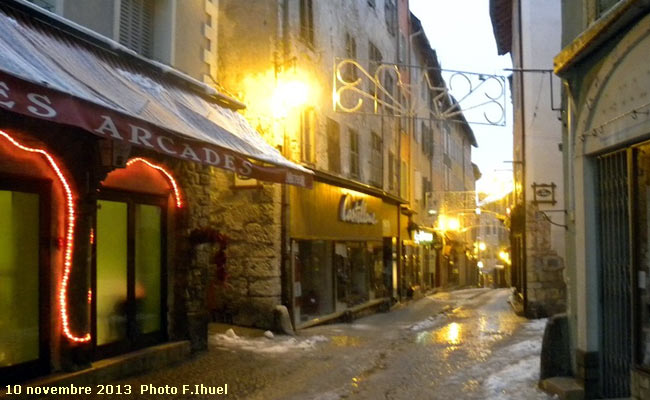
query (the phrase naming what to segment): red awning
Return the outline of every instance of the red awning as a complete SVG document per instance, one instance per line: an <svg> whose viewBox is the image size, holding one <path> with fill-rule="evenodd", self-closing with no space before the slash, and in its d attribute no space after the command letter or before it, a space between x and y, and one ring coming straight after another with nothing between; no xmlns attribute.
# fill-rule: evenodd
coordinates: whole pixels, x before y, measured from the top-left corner
<svg viewBox="0 0 650 400"><path fill-rule="evenodd" d="M39 16L39 20L5 6L0 6L0 111L12 112L79 127L97 136L153 150L169 156L219 167L251 178L306 187L312 187L313 175L311 171L286 159L257 133L238 112L217 104L225 97L214 89L164 65L143 59L122 46L53 15ZM41 21L48 18L73 30L78 30L78 35L72 35ZM92 40L81 40L84 35Z"/></svg>

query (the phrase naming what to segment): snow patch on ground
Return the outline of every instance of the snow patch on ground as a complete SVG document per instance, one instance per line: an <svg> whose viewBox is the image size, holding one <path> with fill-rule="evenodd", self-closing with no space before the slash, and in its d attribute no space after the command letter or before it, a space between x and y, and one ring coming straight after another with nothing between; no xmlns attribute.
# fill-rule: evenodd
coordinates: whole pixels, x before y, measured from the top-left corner
<svg viewBox="0 0 650 400"><path fill-rule="evenodd" d="M542 345L541 340L535 339L530 339L515 344L506 348L505 351L506 351L516 357L520 356L522 354L534 354L532 353L539 354L541 351L541 347Z"/></svg>
<svg viewBox="0 0 650 400"><path fill-rule="evenodd" d="M431 316L424 320L412 325L408 327L409 330L414 331L419 331L429 329L437 326L448 317L444 314L439 314L434 316Z"/></svg>
<svg viewBox="0 0 650 400"><path fill-rule="evenodd" d="M547 321L546 317L542 319L532 320L524 325L524 329L530 331L543 332L545 328Z"/></svg>
<svg viewBox="0 0 650 400"><path fill-rule="evenodd" d="M546 323L546 318L523 323L522 328L516 336L522 340L505 347L498 351L492 359L488 360L486 370L493 371L483 380L482 384L486 400L513 400L517 399L538 400L546 400L554 398L537 388L540 370L540 356L542 344L542 336ZM510 360L520 360L514 363Z"/></svg>
<svg viewBox="0 0 650 400"><path fill-rule="evenodd" d="M524 398L528 400L547 399L551 397L535 387L536 382L539 376L539 355L534 355L522 359L515 364L509 365L487 377L483 384L486 399L502 400L513 399L520 399Z"/></svg>
<svg viewBox="0 0 650 400"><path fill-rule="evenodd" d="M209 339L209 344L213 346L267 354L278 354L293 351L306 351L315 349L318 344L329 341L325 336L314 336L306 338L298 338L283 336L268 337L268 336L254 338L242 337L238 336L231 328L225 333L212 335Z"/></svg>

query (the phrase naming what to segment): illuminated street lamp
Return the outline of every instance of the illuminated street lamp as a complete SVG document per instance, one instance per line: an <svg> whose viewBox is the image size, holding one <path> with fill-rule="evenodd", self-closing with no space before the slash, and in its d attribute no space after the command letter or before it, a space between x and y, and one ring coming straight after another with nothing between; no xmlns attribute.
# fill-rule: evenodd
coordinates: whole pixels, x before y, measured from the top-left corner
<svg viewBox="0 0 650 400"><path fill-rule="evenodd" d="M436 228L439 231L460 231L460 222L458 218L446 216L447 215L440 215L438 219L438 224Z"/></svg>
<svg viewBox="0 0 650 400"><path fill-rule="evenodd" d="M271 97L272 103L271 105L273 116L277 118L284 117L286 116L289 110L297 108L307 104L310 92L308 83L298 80L290 80L288 81L279 81Z"/></svg>
<svg viewBox="0 0 650 400"><path fill-rule="evenodd" d="M499 258L504 261L507 265L511 265L511 260L509 252L505 251L500 251L499 254Z"/></svg>

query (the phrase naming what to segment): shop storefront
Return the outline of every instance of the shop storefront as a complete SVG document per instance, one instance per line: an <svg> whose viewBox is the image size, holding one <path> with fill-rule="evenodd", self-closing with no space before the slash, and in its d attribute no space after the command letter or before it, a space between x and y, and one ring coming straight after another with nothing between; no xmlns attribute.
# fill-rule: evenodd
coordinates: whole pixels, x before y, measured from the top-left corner
<svg viewBox="0 0 650 400"><path fill-rule="evenodd" d="M398 205L382 198L317 181L311 191L291 187L290 196L291 219L290 224L292 311L295 325L299 326L312 320L337 313L381 299L390 299L396 287L396 273L397 269L396 254Z"/></svg>
<svg viewBox="0 0 650 400"><path fill-rule="evenodd" d="M193 349L201 349L207 340L204 280L209 261L197 262L195 247L187 232L211 232L207 216L222 211L205 198L215 199L226 190L228 198L237 198L227 186L222 192L204 190L224 187L216 180L233 178L233 173L261 180L310 187L311 173L288 161L262 139L225 101L218 92L169 68L164 75L158 65L136 57L78 29L22 3L5 2L0 5L0 237L0 383L17 383L49 372L85 369L95 360L168 341L189 340Z"/></svg>

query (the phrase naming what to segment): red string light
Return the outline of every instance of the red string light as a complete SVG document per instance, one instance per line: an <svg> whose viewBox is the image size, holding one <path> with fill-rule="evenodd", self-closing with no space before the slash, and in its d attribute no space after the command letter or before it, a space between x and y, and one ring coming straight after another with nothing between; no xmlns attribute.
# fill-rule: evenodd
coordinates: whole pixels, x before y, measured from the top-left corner
<svg viewBox="0 0 650 400"><path fill-rule="evenodd" d="M52 157L45 150L24 146L4 131L0 130L0 135L7 139L10 143L24 151L41 154L46 159L57 176L65 193L67 210L65 224L64 253L64 264L63 275L60 283L58 296L63 333L70 341L80 343L89 342L91 338L90 332L80 336L73 334L70 328L69 317L67 306L67 292L72 266L72 260L74 233L76 219L72 192L70 186L58 165Z"/></svg>
<svg viewBox="0 0 650 400"><path fill-rule="evenodd" d="M127 166L129 166L136 162L142 162L152 168L157 170L167 177L173 188L175 201L177 208L182 208L183 204L178 186L175 180L171 174L164 168L147 160L143 158L138 157L131 159L127 162Z"/></svg>

